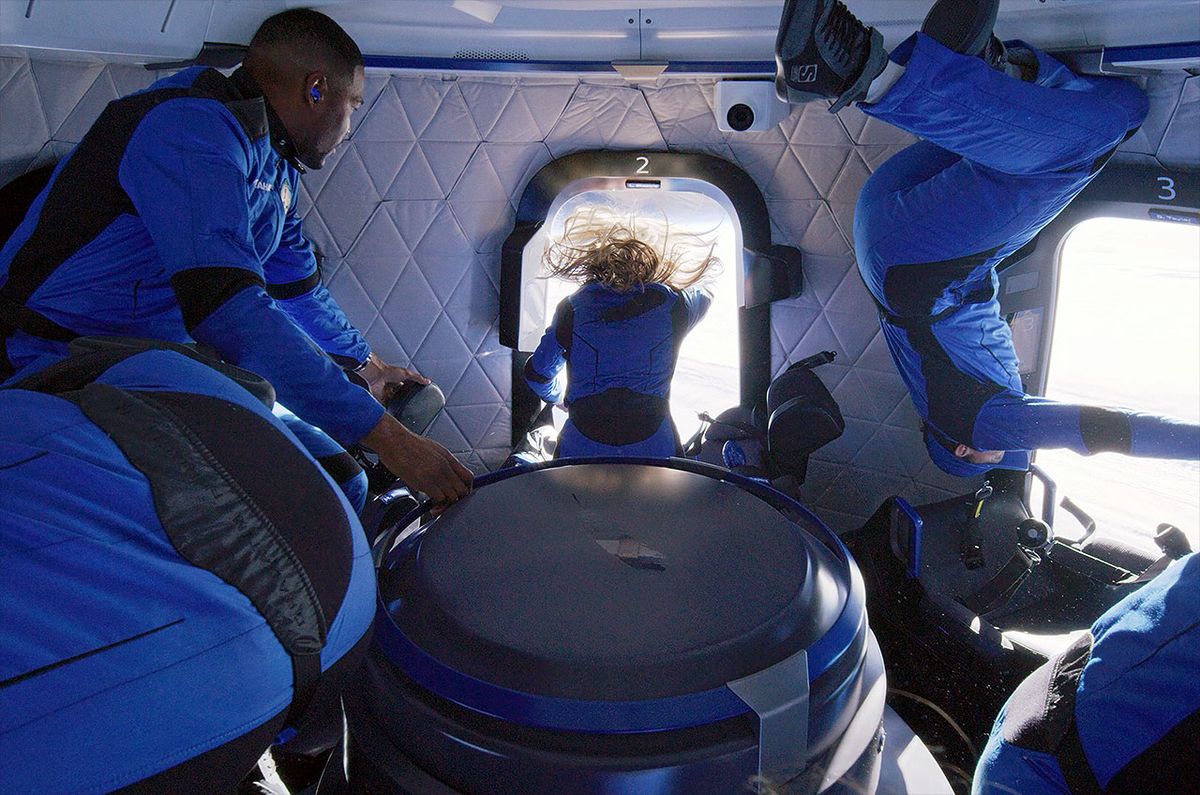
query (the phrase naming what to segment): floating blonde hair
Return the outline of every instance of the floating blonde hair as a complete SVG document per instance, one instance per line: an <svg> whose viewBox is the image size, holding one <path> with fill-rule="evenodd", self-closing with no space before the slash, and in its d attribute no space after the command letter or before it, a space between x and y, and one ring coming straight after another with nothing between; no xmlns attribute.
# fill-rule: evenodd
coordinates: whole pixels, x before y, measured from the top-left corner
<svg viewBox="0 0 1200 795"><path fill-rule="evenodd" d="M666 223L644 219L616 221L592 210L570 216L559 239L547 245L542 261L544 275L582 283L598 282L618 292L627 292L651 283L661 283L682 290L699 283L709 271L720 267L719 259L712 254L716 242L710 243L697 236L670 232ZM658 248L646 240L659 239ZM673 241L668 251L668 239L674 237Z"/></svg>

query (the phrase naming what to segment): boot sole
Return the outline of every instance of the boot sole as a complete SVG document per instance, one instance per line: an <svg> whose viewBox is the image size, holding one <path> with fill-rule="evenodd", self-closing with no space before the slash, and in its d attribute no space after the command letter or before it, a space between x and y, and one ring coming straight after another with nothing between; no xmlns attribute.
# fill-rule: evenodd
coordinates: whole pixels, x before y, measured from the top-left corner
<svg viewBox="0 0 1200 795"><path fill-rule="evenodd" d="M974 56L982 52L991 37L998 10L999 0L938 0L930 10L922 25L921 32L937 41L948 49L958 53Z"/></svg>
<svg viewBox="0 0 1200 795"><path fill-rule="evenodd" d="M811 37L816 25L816 11L820 0L790 0L784 7L775 46L776 59L778 63L794 58L800 54ZM801 30L805 35L800 36Z"/></svg>

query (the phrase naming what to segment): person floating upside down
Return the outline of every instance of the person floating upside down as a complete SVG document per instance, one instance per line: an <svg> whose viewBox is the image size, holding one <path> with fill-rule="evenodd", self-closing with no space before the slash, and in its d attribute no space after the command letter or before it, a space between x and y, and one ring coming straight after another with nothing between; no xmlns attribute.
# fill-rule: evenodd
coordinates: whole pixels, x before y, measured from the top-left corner
<svg viewBox="0 0 1200 795"><path fill-rule="evenodd" d="M1200 424L1122 409L1064 403L1024 392L1011 332L999 309L997 265L1036 236L1097 174L1119 145L1137 130L1147 112L1147 99L1134 84L1120 79L1076 75L1053 58L1020 42L1001 43L992 33L998 0L938 0L919 31L888 53L879 32L864 25L837 0L793 0L785 5L777 45L777 90L792 103L832 99L831 111L855 103L862 112L922 138L886 161L867 181L857 201L853 241L861 276L878 308L882 333L922 423L928 455L942 470L957 476L979 475L994 467L1024 470L1038 448L1068 448L1085 455L1106 451L1161 458L1200 460Z"/></svg>

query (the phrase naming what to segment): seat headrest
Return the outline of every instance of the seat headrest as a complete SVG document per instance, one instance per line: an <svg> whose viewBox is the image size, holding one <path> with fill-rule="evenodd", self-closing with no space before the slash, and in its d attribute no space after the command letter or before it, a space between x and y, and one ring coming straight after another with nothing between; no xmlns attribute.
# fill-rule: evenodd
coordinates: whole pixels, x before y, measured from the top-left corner
<svg viewBox="0 0 1200 795"><path fill-rule="evenodd" d="M772 455L781 467L798 466L802 460L817 449L839 437L844 432L845 424L839 407L827 388L810 368L802 366L794 366L775 379L767 390L768 445Z"/></svg>

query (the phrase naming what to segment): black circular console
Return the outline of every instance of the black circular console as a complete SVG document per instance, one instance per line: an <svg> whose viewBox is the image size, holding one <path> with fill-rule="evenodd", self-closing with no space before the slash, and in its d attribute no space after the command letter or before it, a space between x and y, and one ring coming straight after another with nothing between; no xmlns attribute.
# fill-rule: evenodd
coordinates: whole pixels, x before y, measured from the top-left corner
<svg viewBox="0 0 1200 795"><path fill-rule="evenodd" d="M352 790L376 792L737 792L753 782L766 782L782 791L817 791L845 786L869 792L877 776L884 683L877 647L867 626L861 577L841 542L805 509L771 488L720 469L684 460L636 461L563 461L481 477L474 494L414 531L420 510L395 525L410 528L381 559L375 641L363 678L347 695Z"/></svg>

